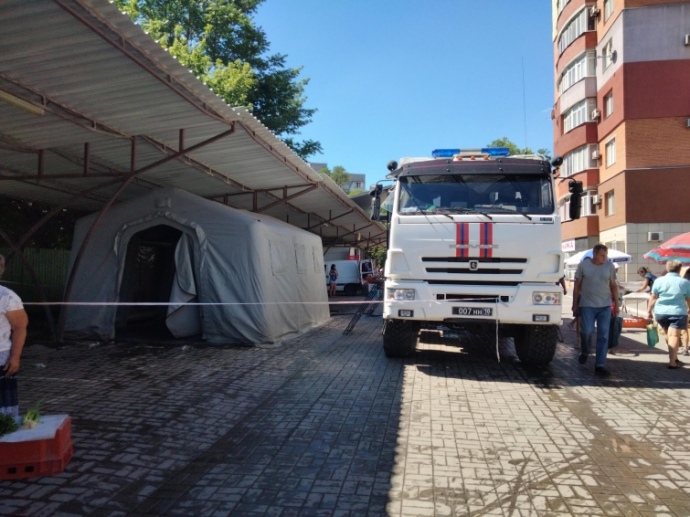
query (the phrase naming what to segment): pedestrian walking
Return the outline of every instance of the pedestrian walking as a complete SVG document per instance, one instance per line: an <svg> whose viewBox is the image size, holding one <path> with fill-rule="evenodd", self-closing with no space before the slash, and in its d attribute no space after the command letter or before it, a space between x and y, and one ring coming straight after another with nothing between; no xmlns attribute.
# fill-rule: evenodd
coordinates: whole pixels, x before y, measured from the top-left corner
<svg viewBox="0 0 690 517"><path fill-rule="evenodd" d="M656 279L652 287L651 295L648 305L648 318L654 318L664 331L669 352L669 369L676 369L684 365L677 357L682 331L688 328L688 313L690 309L690 282L679 275L682 264L676 260L671 260L666 263L666 276Z"/></svg>
<svg viewBox="0 0 690 517"><path fill-rule="evenodd" d="M581 352L579 358L579 364L585 364L588 358L591 339L596 327L596 339L595 374L604 376L609 374L605 367L608 348L609 331L612 315L616 317L620 309L618 288L616 280L615 268L612 262L608 261L608 248L603 244L599 243L594 246L592 260L581 261L576 269L573 293L573 314L580 319L580 342Z"/></svg>
<svg viewBox="0 0 690 517"><path fill-rule="evenodd" d="M679 354L686 356L690 355L690 329L686 327L686 329L681 330L681 342L679 350ZM682 277L690 282L690 267L687 267ZM690 316L689 318L689 326L690 324Z"/></svg>

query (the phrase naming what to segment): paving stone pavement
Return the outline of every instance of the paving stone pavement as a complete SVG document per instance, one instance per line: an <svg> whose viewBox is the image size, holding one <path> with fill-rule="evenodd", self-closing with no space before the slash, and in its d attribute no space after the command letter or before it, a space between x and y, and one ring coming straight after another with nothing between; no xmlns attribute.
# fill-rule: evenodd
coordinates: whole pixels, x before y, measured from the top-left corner
<svg viewBox="0 0 690 517"><path fill-rule="evenodd" d="M417 352L407 360L388 360L382 353L380 316L363 316L350 335L342 335L355 306L343 306L326 325L277 346L249 348L140 343L74 344L58 348L33 342L26 347L20 384L23 407L42 399L44 413L70 413L75 453L64 474L21 481L0 481L0 515L55 516L203 515L336 516L470 516L559 516L584 514L594 516L690 516L690 452L688 448L690 369L666 370L666 351L645 347L642 331L625 331L621 344L608 361L612 376L602 379L593 375L593 357L584 365L578 365L574 331L564 323L557 356L548 368L533 370L507 360L497 362L491 338L469 338L442 331L424 331Z"/></svg>

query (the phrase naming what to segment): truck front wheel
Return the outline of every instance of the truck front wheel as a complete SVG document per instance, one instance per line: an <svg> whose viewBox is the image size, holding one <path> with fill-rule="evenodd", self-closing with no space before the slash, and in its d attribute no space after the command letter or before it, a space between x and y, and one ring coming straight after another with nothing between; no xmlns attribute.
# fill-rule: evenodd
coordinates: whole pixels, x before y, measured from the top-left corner
<svg viewBox="0 0 690 517"><path fill-rule="evenodd" d="M386 320L383 335L383 346L385 355L390 358L398 358L410 356L415 351L420 326L418 322L403 320Z"/></svg>
<svg viewBox="0 0 690 517"><path fill-rule="evenodd" d="M546 365L550 363L555 354L557 346L557 327L552 325L546 326L532 325L526 327L514 337L517 356L523 364Z"/></svg>

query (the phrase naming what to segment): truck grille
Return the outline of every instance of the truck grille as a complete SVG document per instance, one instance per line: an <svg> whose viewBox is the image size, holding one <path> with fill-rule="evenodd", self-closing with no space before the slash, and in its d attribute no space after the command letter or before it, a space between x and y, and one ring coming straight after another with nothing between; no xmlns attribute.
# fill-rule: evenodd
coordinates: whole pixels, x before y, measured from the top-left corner
<svg viewBox="0 0 690 517"><path fill-rule="evenodd" d="M521 269L508 269L488 268L484 268L476 270L472 270L468 268L458 268L447 267L443 268L426 268L426 271L430 273L466 274L477 274L481 275L492 274L522 274L523 270Z"/></svg>
<svg viewBox="0 0 690 517"><path fill-rule="evenodd" d="M431 273L459 274L466 275L519 275L523 273L523 269L494 267L487 267L487 266L503 264L527 264L527 258L485 257L422 257L422 262L426 263L425 268L426 272ZM478 269L470 269L469 262L474 262L478 264Z"/></svg>
<svg viewBox="0 0 690 517"><path fill-rule="evenodd" d="M494 304L498 302L500 298L498 295L478 295L456 294L449 293L447 294L441 294L437 295L437 300L446 300L466 302L479 303L489 303Z"/></svg>
<svg viewBox="0 0 690 517"><path fill-rule="evenodd" d="M468 263L471 261L476 261L480 263L527 263L528 259L526 258L489 257L457 257L454 256L450 257L422 257L422 262L439 262L462 263Z"/></svg>

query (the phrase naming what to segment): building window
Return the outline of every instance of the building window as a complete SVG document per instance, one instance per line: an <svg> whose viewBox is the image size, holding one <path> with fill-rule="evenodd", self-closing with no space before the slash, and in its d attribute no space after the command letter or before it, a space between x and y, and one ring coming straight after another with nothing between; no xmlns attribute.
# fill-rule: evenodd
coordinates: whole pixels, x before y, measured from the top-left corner
<svg viewBox="0 0 690 517"><path fill-rule="evenodd" d="M605 144L605 156L606 162L605 161L606 168L616 163L616 142L614 138L610 140Z"/></svg>
<svg viewBox="0 0 690 517"><path fill-rule="evenodd" d="M614 9L614 0L604 0L604 21L606 22L610 17L613 13Z"/></svg>
<svg viewBox="0 0 690 517"><path fill-rule="evenodd" d="M606 246L608 250L614 250L618 251L619 250L619 246L618 242L620 241L609 241L604 243ZM619 251L623 251L623 249L622 249Z"/></svg>
<svg viewBox="0 0 690 517"><path fill-rule="evenodd" d="M569 210L570 204L570 198L568 197L562 204L559 209L559 214L562 222L566 222L570 220Z"/></svg>
<svg viewBox="0 0 690 517"><path fill-rule="evenodd" d="M615 214L615 206L614 191L610 191L605 194L605 215L610 216Z"/></svg>
<svg viewBox="0 0 690 517"><path fill-rule="evenodd" d="M571 176L587 169L594 168L597 166L592 160L592 152L596 149L596 145L586 145L575 149L563 157L563 163L560 169L561 175L565 177Z"/></svg>
<svg viewBox="0 0 690 517"><path fill-rule="evenodd" d="M603 70L608 69L613 62L613 57L614 53L613 52L612 40L610 39L604 46L602 50L603 64Z"/></svg>
<svg viewBox="0 0 690 517"><path fill-rule="evenodd" d="M561 94L571 87L574 84L586 77L593 77L596 75L595 64L595 52L589 51L574 59L564 70L561 75L559 83L559 91Z"/></svg>
<svg viewBox="0 0 690 517"><path fill-rule="evenodd" d="M583 217L597 215L597 205L595 201L597 200L596 193L593 191L587 191L583 193L580 202L580 215ZM570 197L568 195L561 203L559 207L559 215L562 221L566 222L571 220L569 213L571 201Z"/></svg>
<svg viewBox="0 0 690 517"><path fill-rule="evenodd" d="M611 90L604 98L604 112L605 118L609 117L613 112L614 106L613 92Z"/></svg>
<svg viewBox="0 0 690 517"><path fill-rule="evenodd" d="M594 27L590 28L590 18L588 15L587 9L583 8L564 28L561 34L558 42L559 48L559 55L563 53L566 48L574 41L588 30L592 30Z"/></svg>
<svg viewBox="0 0 690 517"><path fill-rule="evenodd" d="M597 205L595 201L597 200L596 193L592 191L588 191L584 193L581 199L581 215L586 216L597 215Z"/></svg>
<svg viewBox="0 0 690 517"><path fill-rule="evenodd" d="M571 0L558 0L558 14L560 14L565 7L569 2Z"/></svg>
<svg viewBox="0 0 690 517"><path fill-rule="evenodd" d="M592 111L596 106L595 99L584 99L574 105L563 114L563 132L566 133L580 125L590 121L590 116Z"/></svg>

